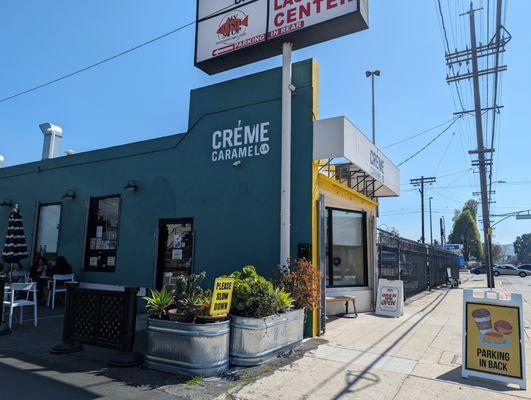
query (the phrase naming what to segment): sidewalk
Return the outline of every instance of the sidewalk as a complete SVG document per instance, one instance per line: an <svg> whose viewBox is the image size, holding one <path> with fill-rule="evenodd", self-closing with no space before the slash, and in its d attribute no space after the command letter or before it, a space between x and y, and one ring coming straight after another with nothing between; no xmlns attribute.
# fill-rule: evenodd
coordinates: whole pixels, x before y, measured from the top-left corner
<svg viewBox="0 0 531 400"><path fill-rule="evenodd" d="M383 318L370 314L361 315L358 319L339 319L330 323L324 339L328 342L307 353L300 359L277 370L272 374L242 388L235 389L223 398L243 400L270 399L379 399L405 399L410 400L431 398L460 399L506 399L531 398L531 390L522 391L514 387L478 380L465 380L460 377L462 314L462 289L436 291L406 306L404 316L398 319ZM469 280L462 285L467 288L484 287L484 282ZM529 354L529 340L526 345ZM531 366L528 358L527 369Z"/></svg>
<svg viewBox="0 0 531 400"><path fill-rule="evenodd" d="M152 399L168 400L175 399L191 400L216 399L256 400L265 399L314 399L325 400L348 399L458 399L510 399L531 398L531 391L522 391L499 384L476 380L463 380L460 376L461 355L462 289L437 290L406 305L404 317L397 319L379 317L372 314L362 314L356 319L337 319L329 323L326 336L308 341L293 353L262 366L248 369L236 369L221 377L191 380L154 371L141 367L123 369L109 368L106 364L114 352L103 349L87 346L84 352L62 356L50 355L49 348L62 337L62 310L42 310L38 328L33 328L31 321L15 328L15 333L0 338L0 376L2 396L15 399ZM480 277L472 277L463 287L486 287ZM146 337L141 334L137 337L137 344L141 347Z"/></svg>

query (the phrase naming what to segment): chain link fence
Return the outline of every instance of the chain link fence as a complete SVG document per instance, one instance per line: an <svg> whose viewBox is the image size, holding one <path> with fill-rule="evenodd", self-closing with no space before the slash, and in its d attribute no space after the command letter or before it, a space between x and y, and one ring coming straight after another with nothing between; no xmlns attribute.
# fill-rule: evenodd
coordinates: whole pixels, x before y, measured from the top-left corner
<svg viewBox="0 0 531 400"><path fill-rule="evenodd" d="M378 275L380 279L397 280L403 280L405 297L409 298L423 291L446 284L449 277L459 280L459 257L451 252L400 237L390 232L378 230Z"/></svg>

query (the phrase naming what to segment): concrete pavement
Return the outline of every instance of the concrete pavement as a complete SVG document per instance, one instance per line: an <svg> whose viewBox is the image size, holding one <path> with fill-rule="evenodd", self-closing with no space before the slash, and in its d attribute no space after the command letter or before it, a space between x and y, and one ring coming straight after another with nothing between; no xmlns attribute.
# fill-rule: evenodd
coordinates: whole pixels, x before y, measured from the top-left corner
<svg viewBox="0 0 531 400"><path fill-rule="evenodd" d="M269 399L379 399L405 399L410 400L431 398L466 399L508 399L531 398L531 390L522 391L512 386L472 379L466 380L460 377L461 355L462 307L462 289L436 291L406 306L404 316L398 319L383 318L370 314L361 315L358 319L339 319L329 324L324 338L328 342L307 353L300 359L244 387L233 389L225 398L242 400ZM485 287L485 277L473 277L463 285L468 288ZM529 338L527 338L527 354L529 354ZM527 367L529 372L531 365L528 358Z"/></svg>
<svg viewBox="0 0 531 400"><path fill-rule="evenodd" d="M105 365L112 355L109 351L88 346L84 352L63 356L51 356L47 349L61 337L63 312L46 310L36 329L28 322L21 326L16 326L14 334L0 338L0 398L18 399L161 399L232 399L241 400L274 399L379 399L399 399L410 400L431 398L460 399L510 399L531 398L531 392L485 381L465 380L460 377L462 313L462 289L435 291L406 305L404 317L397 319L379 317L372 314L361 314L358 319L337 319L328 324L328 331L324 337L308 341L298 350L261 367L233 371L225 376L200 380L195 385L185 384L185 379L140 367L127 369L110 368ZM527 302L531 301L531 278L503 277L497 279L498 287L504 290L516 290L522 292ZM470 288L484 288L486 284L484 276L470 276L464 286ZM526 304L525 313L527 322L531 320L531 308ZM526 368L531 371L529 360ZM527 350L530 342L527 336Z"/></svg>

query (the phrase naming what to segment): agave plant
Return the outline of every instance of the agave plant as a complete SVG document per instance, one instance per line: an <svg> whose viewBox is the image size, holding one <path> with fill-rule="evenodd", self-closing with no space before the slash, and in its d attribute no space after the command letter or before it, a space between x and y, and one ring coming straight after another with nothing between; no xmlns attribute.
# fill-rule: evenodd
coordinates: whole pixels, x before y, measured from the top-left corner
<svg viewBox="0 0 531 400"><path fill-rule="evenodd" d="M147 302L146 306L146 310L152 318L163 319L167 319L167 311L174 303L174 296L165 288L159 291L150 289L151 296L143 298Z"/></svg>

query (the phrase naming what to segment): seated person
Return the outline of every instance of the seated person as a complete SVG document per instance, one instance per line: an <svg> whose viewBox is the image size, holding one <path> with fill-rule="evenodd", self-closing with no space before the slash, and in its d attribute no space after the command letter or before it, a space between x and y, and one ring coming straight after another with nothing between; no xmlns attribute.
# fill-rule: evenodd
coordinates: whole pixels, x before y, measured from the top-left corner
<svg viewBox="0 0 531 400"><path fill-rule="evenodd" d="M39 255L32 266L30 272L30 277L32 281L37 283L37 294L38 302L41 303L44 301L44 289L46 286L50 270L47 259L44 257Z"/></svg>
<svg viewBox="0 0 531 400"><path fill-rule="evenodd" d="M72 268L70 264L68 262L65 257L61 256L58 256L56 260L55 266L53 269L53 274L56 275L63 275L72 274Z"/></svg>

